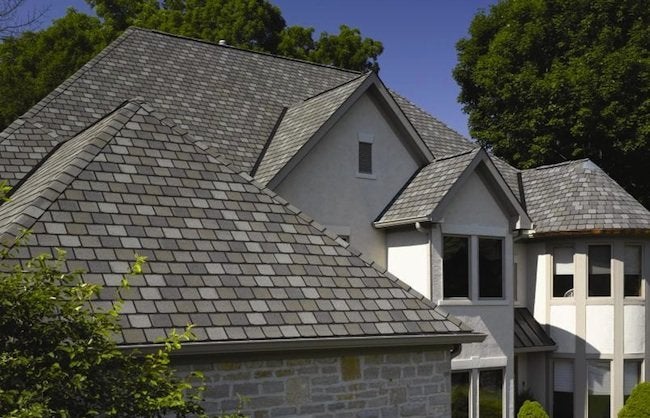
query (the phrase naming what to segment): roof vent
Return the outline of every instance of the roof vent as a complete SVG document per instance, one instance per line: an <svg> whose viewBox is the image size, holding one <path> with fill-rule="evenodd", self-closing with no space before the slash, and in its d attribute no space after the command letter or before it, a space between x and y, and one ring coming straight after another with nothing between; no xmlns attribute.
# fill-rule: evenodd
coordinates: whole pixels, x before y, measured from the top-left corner
<svg viewBox="0 0 650 418"><path fill-rule="evenodd" d="M225 46L227 46L228 45L226 41L227 40L222 39L218 41L218 45Z"/></svg>

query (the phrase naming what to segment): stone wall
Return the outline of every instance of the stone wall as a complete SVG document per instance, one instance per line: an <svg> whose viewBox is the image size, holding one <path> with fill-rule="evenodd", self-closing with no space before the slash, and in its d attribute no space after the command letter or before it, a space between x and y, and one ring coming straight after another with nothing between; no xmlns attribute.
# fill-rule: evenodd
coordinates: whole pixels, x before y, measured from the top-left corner
<svg viewBox="0 0 650 418"><path fill-rule="evenodd" d="M299 353L264 355L250 354L227 358L220 356L183 357L175 360L178 371L200 370L205 374L207 387L204 404L210 413L232 412L237 406L239 394L249 399L243 411L252 418L279 417L307 417L330 418L361 417L365 418L412 417L450 417L450 359L448 347L441 347L436 350L357 350L353 352Z"/></svg>

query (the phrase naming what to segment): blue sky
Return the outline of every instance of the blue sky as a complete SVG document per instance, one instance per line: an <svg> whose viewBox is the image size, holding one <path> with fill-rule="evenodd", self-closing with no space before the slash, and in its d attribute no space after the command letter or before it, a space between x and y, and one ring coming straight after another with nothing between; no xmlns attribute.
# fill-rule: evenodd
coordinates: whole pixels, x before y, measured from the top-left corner
<svg viewBox="0 0 650 418"><path fill-rule="evenodd" d="M456 41L465 36L472 18L479 9L486 9L497 0L269 0L280 8L287 24L314 27L317 35L322 31L337 33L339 25L343 24L360 29L363 36L371 37L381 41L384 46L384 52L379 59L381 69L380 76L385 83L463 135L468 136L467 118L457 100L459 89L451 74L457 60L455 46ZM82 11L91 12L84 0L27 0L27 7L49 7L45 22L63 15L69 6Z"/></svg>

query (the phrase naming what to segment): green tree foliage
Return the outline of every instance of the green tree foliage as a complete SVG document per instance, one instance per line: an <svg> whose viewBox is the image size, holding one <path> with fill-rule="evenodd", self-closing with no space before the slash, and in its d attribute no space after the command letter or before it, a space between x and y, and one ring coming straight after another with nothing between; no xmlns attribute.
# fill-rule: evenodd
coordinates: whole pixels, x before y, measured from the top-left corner
<svg viewBox="0 0 650 418"><path fill-rule="evenodd" d="M526 400L522 406L519 410L517 414L517 418L549 418L549 416L539 402L535 401Z"/></svg>
<svg viewBox="0 0 650 418"><path fill-rule="evenodd" d="M618 412L618 418L650 418L650 382L643 382L636 386L633 390L630 396L625 403L624 407Z"/></svg>
<svg viewBox="0 0 650 418"><path fill-rule="evenodd" d="M0 124L2 129L14 120L58 85L108 44L112 37L97 18L69 10L65 16L57 20L48 28L39 32L26 32L17 37L5 39L0 45L0 117Z"/></svg>
<svg viewBox="0 0 650 418"><path fill-rule="evenodd" d="M25 32L18 36L5 39L0 45L0 108L0 131L72 74L129 26L138 26L215 42L222 40L233 46L272 53L357 70L379 70L377 59L383 49L381 42L362 37L358 29L341 26L339 34L322 33L318 39L313 39L314 29L295 26L287 27L279 9L265 0L86 0L94 9L98 18L70 10L64 17L55 21L50 27L38 32Z"/></svg>
<svg viewBox="0 0 650 418"><path fill-rule="evenodd" d="M514 165L524 168L571 159L588 157L605 169L617 181L646 205L650 204L650 186L645 173L645 166L650 159L650 8L645 0L502 0L487 11L479 12L472 21L468 38L460 40L457 45L459 61L453 74L462 89L459 98L469 116L470 132L477 140Z"/></svg>
<svg viewBox="0 0 650 418"><path fill-rule="evenodd" d="M89 303L99 292L99 286L85 282L81 274L64 272L64 253L59 253L56 259L43 255L22 263L11 259L9 249L0 250L0 365L0 415L4 417L90 417L95 416L134 417L156 417L165 414L183 416L203 413L199 402L203 385L195 386L193 379L201 376L178 378L169 364L169 354L180 347L180 342L188 337L188 332L182 335L172 334L157 352L145 355L118 349L113 337L119 330L119 301L108 311L91 310ZM133 274L141 273L143 258L138 258L132 269Z"/></svg>

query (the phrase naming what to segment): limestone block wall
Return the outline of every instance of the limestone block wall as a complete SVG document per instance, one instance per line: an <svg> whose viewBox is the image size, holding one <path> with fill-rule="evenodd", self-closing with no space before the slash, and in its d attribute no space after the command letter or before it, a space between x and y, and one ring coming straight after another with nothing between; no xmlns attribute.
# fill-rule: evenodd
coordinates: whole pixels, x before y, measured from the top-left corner
<svg viewBox="0 0 650 418"><path fill-rule="evenodd" d="M449 347L441 347L431 350L418 349L413 351L404 349L364 350L318 353L249 354L226 357L221 355L180 357L175 360L177 370L182 373L191 370L200 370L205 374L207 387L204 404L209 413L214 414L233 411L237 406L239 395L249 398L244 412L252 418L281 417L306 417L329 418L361 417L366 418L411 417L450 417L450 362Z"/></svg>

